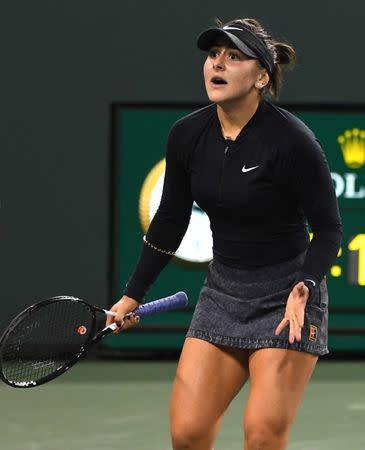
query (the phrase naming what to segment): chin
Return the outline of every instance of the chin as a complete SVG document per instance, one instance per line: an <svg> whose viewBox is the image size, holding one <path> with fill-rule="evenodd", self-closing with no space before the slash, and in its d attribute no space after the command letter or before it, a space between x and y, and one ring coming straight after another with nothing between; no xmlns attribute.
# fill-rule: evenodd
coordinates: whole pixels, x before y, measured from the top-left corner
<svg viewBox="0 0 365 450"><path fill-rule="evenodd" d="M208 92L208 97L211 102L218 104L224 103L230 100L230 98L226 95L222 95L222 93L216 92Z"/></svg>

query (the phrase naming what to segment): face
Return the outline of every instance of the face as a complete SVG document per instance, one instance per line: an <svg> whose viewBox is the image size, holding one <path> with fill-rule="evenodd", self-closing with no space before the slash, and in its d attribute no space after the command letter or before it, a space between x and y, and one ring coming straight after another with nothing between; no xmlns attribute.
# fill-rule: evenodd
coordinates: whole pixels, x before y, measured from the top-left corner
<svg viewBox="0 0 365 450"><path fill-rule="evenodd" d="M207 58L204 65L204 77L206 90L210 101L220 105L236 103L241 101L248 96L260 96L260 87L266 85L268 81L268 76L266 70L261 68L257 60L251 58L245 55L238 50L224 45L216 45L209 50Z"/></svg>

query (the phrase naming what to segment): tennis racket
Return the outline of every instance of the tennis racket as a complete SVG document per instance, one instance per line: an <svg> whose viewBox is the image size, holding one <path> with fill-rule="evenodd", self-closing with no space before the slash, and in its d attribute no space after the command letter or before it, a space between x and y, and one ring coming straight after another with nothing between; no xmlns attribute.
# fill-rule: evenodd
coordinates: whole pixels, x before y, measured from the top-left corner
<svg viewBox="0 0 365 450"><path fill-rule="evenodd" d="M52 380L64 373L78 361L90 347L118 328L114 323L98 331L97 326L97 313L116 316L116 313L97 307L93 306L78 298L66 296L58 296L37 303L29 307L15 317L3 334L0 340L0 376L3 381L12 387L27 388L38 386ZM138 316L142 317L186 306L188 301L185 292L179 292L174 295L141 305L133 312Z"/></svg>

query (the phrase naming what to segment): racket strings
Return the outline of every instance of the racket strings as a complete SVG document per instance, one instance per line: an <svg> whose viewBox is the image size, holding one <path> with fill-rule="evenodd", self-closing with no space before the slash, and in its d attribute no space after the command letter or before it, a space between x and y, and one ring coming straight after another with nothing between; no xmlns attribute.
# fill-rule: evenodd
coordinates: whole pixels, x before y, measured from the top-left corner
<svg viewBox="0 0 365 450"><path fill-rule="evenodd" d="M81 302L67 300L67 301L49 303L28 313L14 326L3 344L1 360L2 372L6 379L16 384L37 382L42 379L49 376L62 369L77 355L88 340L94 324L94 313L87 305Z"/></svg>

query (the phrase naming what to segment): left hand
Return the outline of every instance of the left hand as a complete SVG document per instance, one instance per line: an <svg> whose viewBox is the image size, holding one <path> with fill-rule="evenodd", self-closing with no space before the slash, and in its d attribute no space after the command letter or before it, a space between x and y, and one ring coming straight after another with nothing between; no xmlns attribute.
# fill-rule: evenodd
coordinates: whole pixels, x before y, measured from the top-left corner
<svg viewBox="0 0 365 450"><path fill-rule="evenodd" d="M301 331L304 325L304 314L305 308L309 295L309 290L302 281L295 285L290 294L288 298L285 313L283 319L278 326L275 331L275 335L278 336L283 330L289 324L289 343L293 344L295 340L299 342L301 339Z"/></svg>

